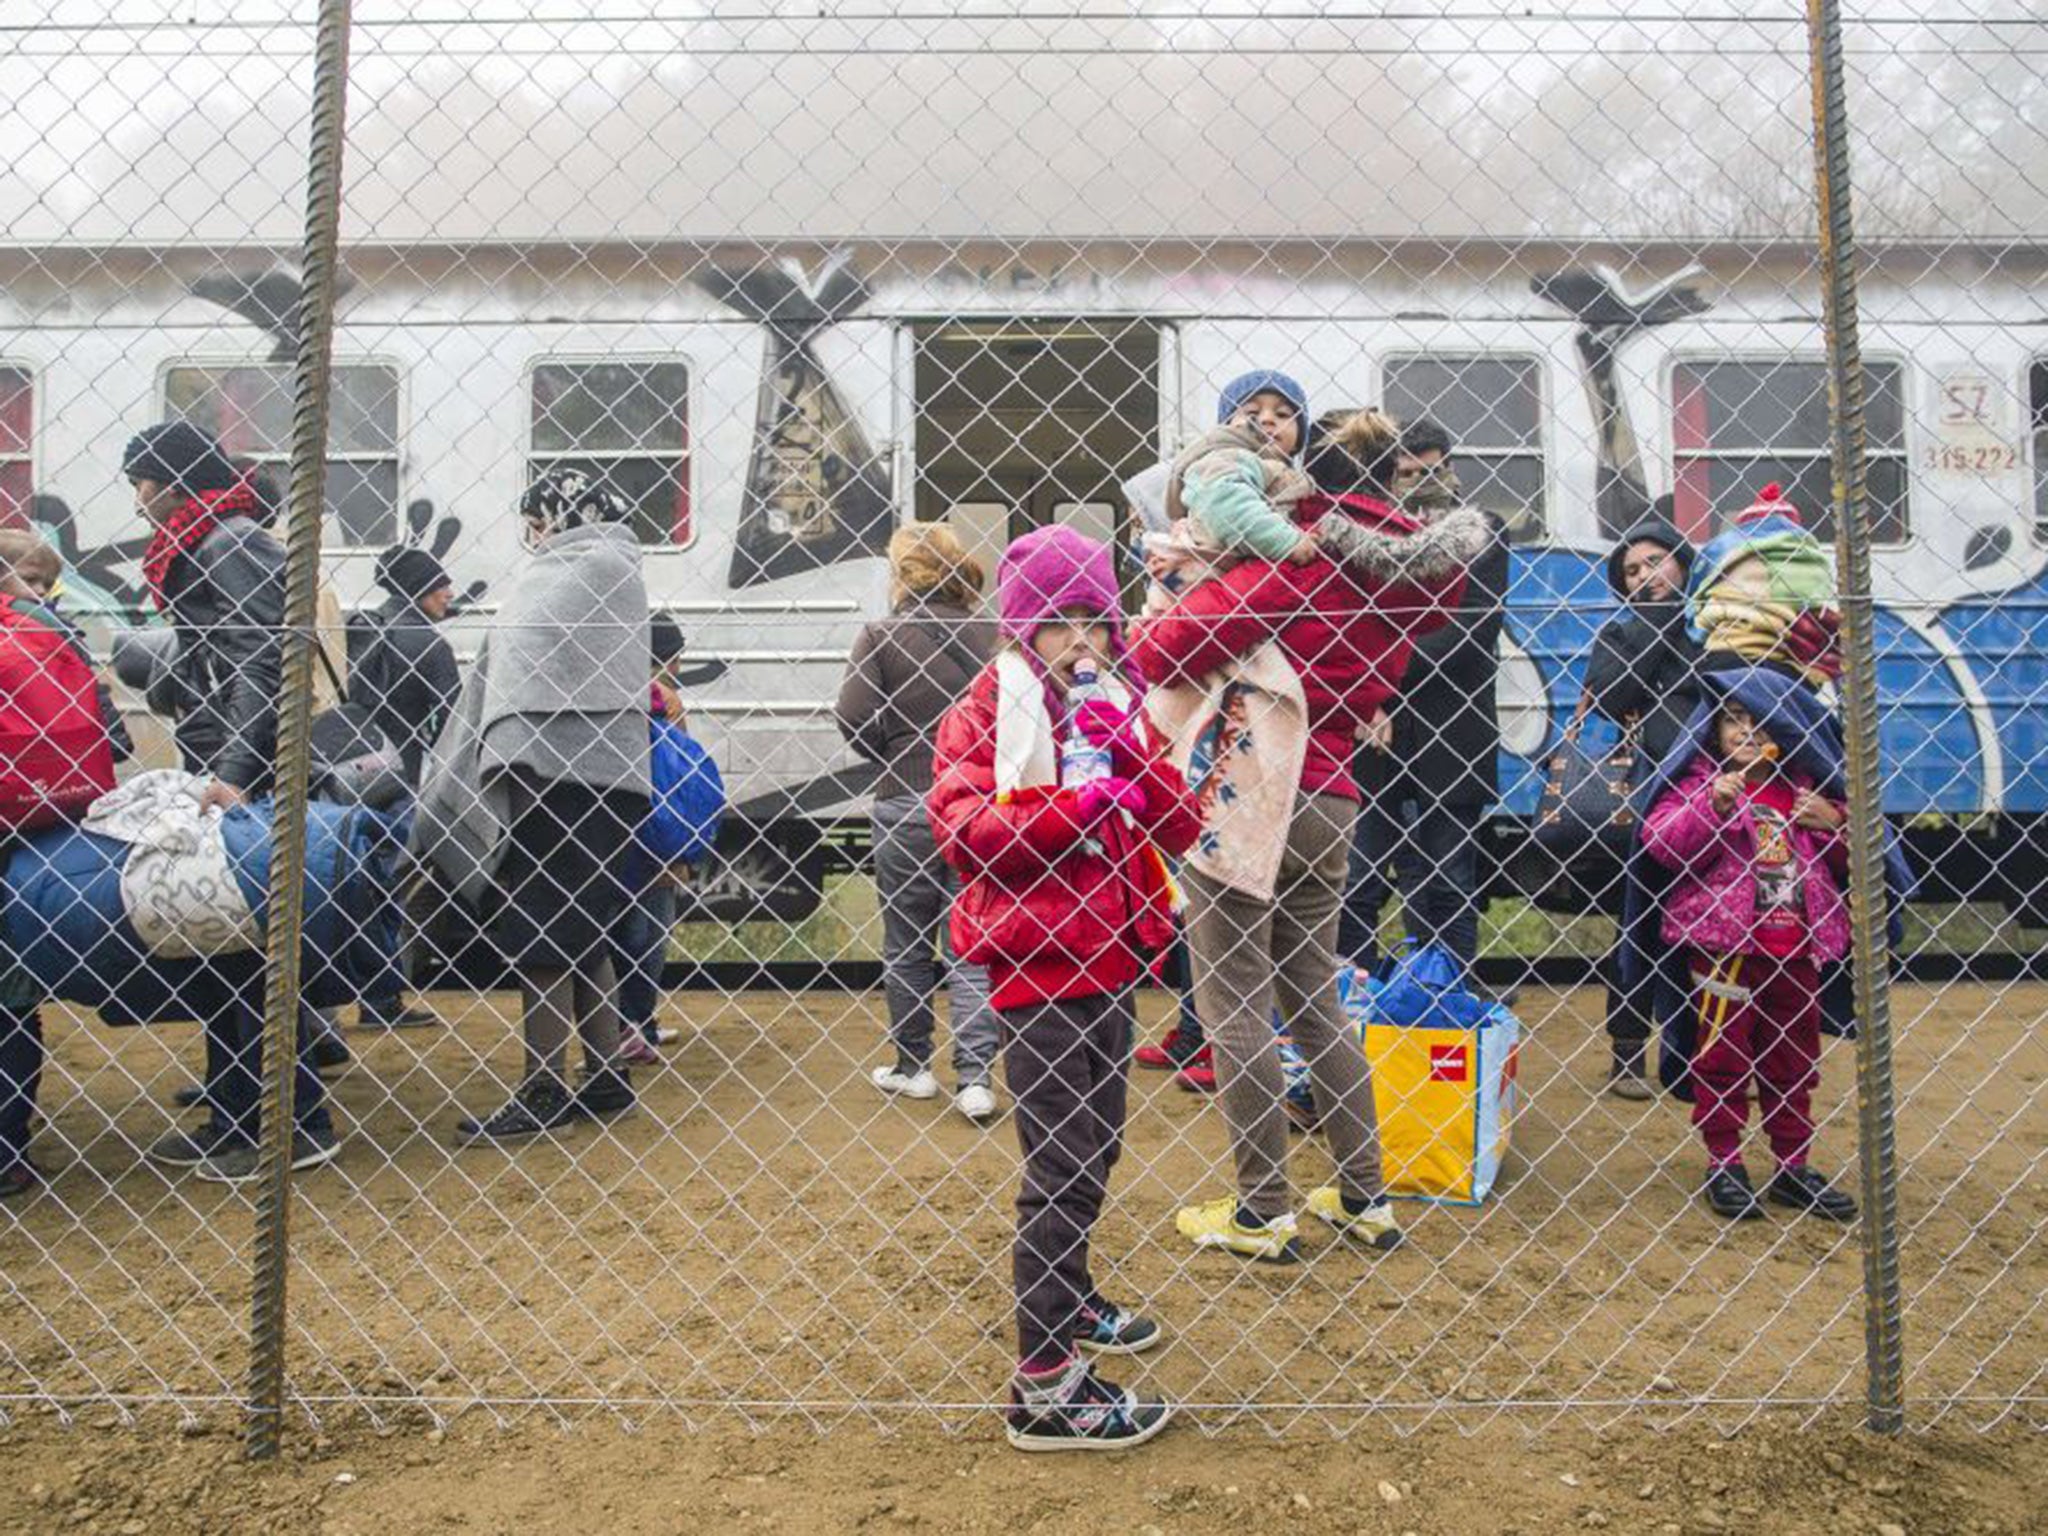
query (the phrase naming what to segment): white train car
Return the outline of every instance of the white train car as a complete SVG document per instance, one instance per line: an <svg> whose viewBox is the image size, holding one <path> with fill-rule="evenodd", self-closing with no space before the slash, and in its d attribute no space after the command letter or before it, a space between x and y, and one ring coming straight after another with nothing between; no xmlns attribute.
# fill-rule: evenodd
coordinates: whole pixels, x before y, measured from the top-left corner
<svg viewBox="0 0 2048 1536"><path fill-rule="evenodd" d="M1803 50L1772 18L1683 25L1759 51L1555 55L1538 21L1502 16L1481 49L1463 25L1295 19L920 17L860 25L770 12L749 26L649 15L645 34L551 57L531 27L455 48L407 48L404 22L358 39L330 478L329 575L347 604L369 603L373 555L422 519L482 617L517 570L515 500L537 467L571 459L608 473L635 501L652 596L720 674L697 691L694 717L748 815L797 851L862 801L828 711L854 629L886 601L880 548L897 520L948 517L984 552L1050 518L1120 533L1119 482L1209 420L1217 385L1252 365L1295 373L1320 409L1373 402L1446 421L1468 485L1514 527L1517 552L1503 701L1502 805L1527 811L1538 757L1571 699L1586 639L1608 610L1597 561L1632 506L1666 491L1698 532L1778 478L1820 518L1827 477L1820 307L1805 197ZM1869 247L1863 277L1893 811L2048 813L2043 431L2048 431L2048 195L2023 167L2042 162L2041 117L2015 113L1997 141L1877 113L1859 141ZM290 75L269 86L260 115L207 110L240 86L193 50L161 65L184 99L166 116L81 56L0 78L60 102L45 145L73 132L80 154L22 156L0 173L0 509L41 521L66 550L76 604L132 617L138 532L117 466L128 433L171 412L192 415L259 460L285 449L298 167ZM1997 57L1964 86L1922 75L1894 28L1895 57L1859 67L1868 95L2041 97L2039 72ZM1714 104L1735 89L1785 109L1738 122ZM1940 177L1973 195L1928 205Z"/></svg>

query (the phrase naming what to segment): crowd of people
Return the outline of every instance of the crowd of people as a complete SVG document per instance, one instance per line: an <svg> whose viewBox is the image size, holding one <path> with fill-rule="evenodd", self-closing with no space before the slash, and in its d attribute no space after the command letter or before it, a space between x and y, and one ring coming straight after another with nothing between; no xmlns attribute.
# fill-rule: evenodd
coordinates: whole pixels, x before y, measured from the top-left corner
<svg viewBox="0 0 2048 1536"><path fill-rule="evenodd" d="M1304 1216L1369 1252L1403 1241L1383 1175L1370 1067L1337 996L1340 970L1384 971L1381 911L1397 892L1407 939L1473 971L1481 945L1480 825L1496 791L1496 681L1509 566L1506 528L1465 501L1444 432L1367 409L1317 418L1295 380L1262 370L1223 390L1214 427L1130 488L1137 545L1121 552L1059 524L1018 537L989 576L946 525L906 524L890 540L891 611L859 634L836 706L845 741L874 766L873 867L882 916L888 1057L870 1075L882 1095L932 1101L940 1000L948 1006L954 1108L977 1126L996 1119L999 1063L1023 1156L1012 1257L1018 1346L1008 1438L1022 1450L1102 1449L1140 1444L1167 1425L1171 1407L1104 1381L1094 1359L1149 1349L1167 1330L1138 1301L1098 1290L1088 1252L1122 1142L1133 1062L1216 1094L1236 1186L1175 1213L1182 1240L1259 1263L1297 1260ZM1618 937L1606 962L1611 1094L1650 1098L1653 1037L1664 1084L1689 1097L1706 1156L1703 1201L1722 1217L1751 1220L1769 1203L1835 1221L1856 1210L1808 1161L1825 999L1847 950L1842 753L1826 695L1833 622L1810 536L1773 492L1700 552L1650 507L1607 564L1618 609L1593 640L1584 703L1630 743ZM437 631L454 591L436 555L402 545L376 565L388 602L348 625L346 699L388 744L413 807L410 853L517 977L523 1058L511 1096L462 1118L458 1145L510 1145L633 1108L633 1066L653 1058L661 965L676 914L671 877L642 832L661 800L649 743L679 706L660 682L682 647L672 624L654 623L626 507L600 479L563 467L537 477L517 508L528 558L466 671ZM265 794L273 773L285 596L274 491L194 426L170 421L134 438L122 463L152 534L144 576L172 637L147 668L145 698L167 718L201 807L230 808ZM260 970L207 1007L195 1122L149 1147L151 1159L230 1183L255 1175L262 1048ZM130 746L78 638L49 607L56 562L31 536L0 534L0 639L70 659L110 760ZM42 1056L36 995L11 975L0 999L0 1194L38 1186L28 1138ZM318 1067L347 1053L325 1013L306 1006L293 1078L293 1166L317 1167L338 1147ZM1298 1192L1289 1170L1289 1128L1320 1133L1336 1167L1331 1184ZM1166 1037L1138 1045L1134 990L1151 978L1180 993ZM365 1026L407 1029L433 1020L388 986L362 1000ZM1774 1163L1760 1193L1741 1159L1752 1086ZM1307 1065L1291 1089L1276 1023ZM1126 587L1143 579L1142 613L1127 619Z"/></svg>
<svg viewBox="0 0 2048 1536"><path fill-rule="evenodd" d="M1013 1253L1018 1348L1008 1435L1023 1450L1107 1449L1143 1443L1168 1423L1171 1406L1102 1380L1091 1357L1139 1352L1164 1338L1163 1323L1095 1286L1088 1247L1120 1148L1131 1064L1174 1069L1185 1087L1216 1090L1238 1187L1178 1211L1175 1228L1191 1244L1270 1263L1298 1258L1304 1213L1369 1251L1395 1247L1403 1232L1385 1192L1369 1066L1337 1003L1340 967L1380 970L1382 908L1398 890L1408 943L1446 952L1470 977L1480 941L1479 829L1496 792L1496 681L1509 566L1506 528L1465 503L1442 430L1365 411L1317 420L1294 380L1260 371L1224 389L1213 429L1130 490L1149 590L1142 615L1127 625L1114 551L1061 526L1012 543L996 576L994 646L976 609L985 574L943 527L903 529L892 546L893 611L858 640L839 709L846 740L884 772L876 858L894 1060L872 1074L882 1093L932 1099L934 1010L942 982L952 986L957 1106L985 1122L990 1054L1002 1056L1024 1162ZM1607 563L1618 609L1594 638L1584 706L1623 732L1617 938L1607 961L1610 1094L1647 1100L1653 1035L1665 1084L1687 1098L1706 1153L1703 1202L1731 1221L1761 1217L1766 1202L1825 1221L1853 1220L1855 1204L1809 1163L1824 1003L1847 948L1843 777L1838 728L1819 688L1834 671L1832 591L1811 579L1819 547L1772 488L1703 554L1710 580L1693 583L1695 552L1663 508L1647 508ZM1304 1123L1326 1138L1337 1178L1298 1197L1288 1174L1289 1093L1276 1023L1307 1062ZM1167 1037L1134 1050L1132 988L1148 970L1183 994ZM1756 1098L1775 1168L1759 1193L1741 1159L1750 1097ZM937 913L950 903L950 964L936 966Z"/></svg>

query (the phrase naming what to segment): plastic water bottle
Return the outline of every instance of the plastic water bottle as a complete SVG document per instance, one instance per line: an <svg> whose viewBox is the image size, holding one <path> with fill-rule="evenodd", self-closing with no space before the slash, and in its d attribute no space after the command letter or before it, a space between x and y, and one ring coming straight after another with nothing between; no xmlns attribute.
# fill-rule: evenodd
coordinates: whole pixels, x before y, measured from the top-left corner
<svg viewBox="0 0 2048 1536"><path fill-rule="evenodd" d="M1088 702L1098 700L1106 701L1108 696L1094 667L1085 663L1077 666L1068 694L1069 713L1068 730L1060 753L1060 778L1063 786L1071 788L1110 777L1114 774L1110 746L1091 741L1078 729L1077 715Z"/></svg>

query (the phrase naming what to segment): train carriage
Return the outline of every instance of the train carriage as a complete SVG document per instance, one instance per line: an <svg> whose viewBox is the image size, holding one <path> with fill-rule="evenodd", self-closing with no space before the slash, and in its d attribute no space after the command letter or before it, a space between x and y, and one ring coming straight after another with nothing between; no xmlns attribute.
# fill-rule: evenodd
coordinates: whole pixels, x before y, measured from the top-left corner
<svg viewBox="0 0 2048 1536"><path fill-rule="evenodd" d="M814 895L822 831L859 826L863 777L834 732L829 707L854 630L886 601L881 547L899 519L947 518L980 550L1055 518L1113 538L1128 531L1118 484L1206 423L1217 384L1247 365L1287 367L1321 408L1370 403L1444 419L1475 497L1506 517L1516 542L1501 695L1501 827L1531 813L1544 754L1575 699L1588 637L1613 610L1600 560L1629 509L1665 491L1695 533L1780 479L1825 534L1826 422L1820 302L1805 215L1802 56L1766 17L1683 24L1735 49L1609 61L1597 112L1574 74L1501 17L1487 49L1448 23L1382 18L1368 48L1353 21L1299 16L1233 24L1146 17L905 16L859 30L833 17L650 18L629 43L591 36L605 69L512 47L406 56L404 26L367 32L356 64L331 447L327 574L347 607L369 604L374 552L416 527L443 541L475 625L517 566L514 503L527 477L551 462L588 463L632 500L655 604L675 615L706 675L690 702L741 808L734 837L765 834L781 863L737 897L798 913ZM1867 130L1864 151L1897 173L1866 185L1863 284L1888 811L1922 828L1965 892L2046 813L2043 580L2048 580L2048 211L2022 113L1998 140L1887 118ZM0 166L0 515L40 522L67 556L69 604L97 630L137 619L139 532L116 467L127 434L167 412L194 416L252 458L281 460L288 436L299 159L278 125L300 84L270 81L263 115L231 110L244 88L193 50L178 111L128 101L82 57L0 60L10 100L50 105L83 146L74 163ZM1116 102L1058 134L1002 112L1003 90L1042 89L1046 102ZM1540 132L1505 135L1478 106L1512 90ZM1314 102L1284 154L1264 105ZM1933 170L1965 178L1971 197L1928 202ZM1791 103L1735 124L1718 101ZM2016 64L2009 100L2037 97L2043 82ZM1333 89L1337 59L1370 75Z"/></svg>

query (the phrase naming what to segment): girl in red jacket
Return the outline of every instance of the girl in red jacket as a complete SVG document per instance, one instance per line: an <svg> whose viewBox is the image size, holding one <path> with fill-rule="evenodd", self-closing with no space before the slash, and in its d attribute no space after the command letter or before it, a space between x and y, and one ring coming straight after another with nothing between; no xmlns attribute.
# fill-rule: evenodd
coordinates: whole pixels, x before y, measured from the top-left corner
<svg viewBox="0 0 2048 1536"><path fill-rule="evenodd" d="M1199 821L1181 775L1165 760L1117 671L1124 657L1119 595L1109 550L1062 525L1018 538L1003 556L997 580L1003 648L939 725L929 810L941 853L966 882L950 916L956 954L988 968L1024 1162L1013 1257L1020 1353L1007 1425L1010 1443L1023 1450L1114 1449L1142 1443L1165 1427L1171 1408L1097 1379L1087 1355L1138 1353L1163 1337L1158 1324L1103 1298L1091 1278L1087 1245L1120 1150L1134 1025L1133 989L1149 959L1172 938L1170 891L1163 860L1186 851Z"/></svg>

